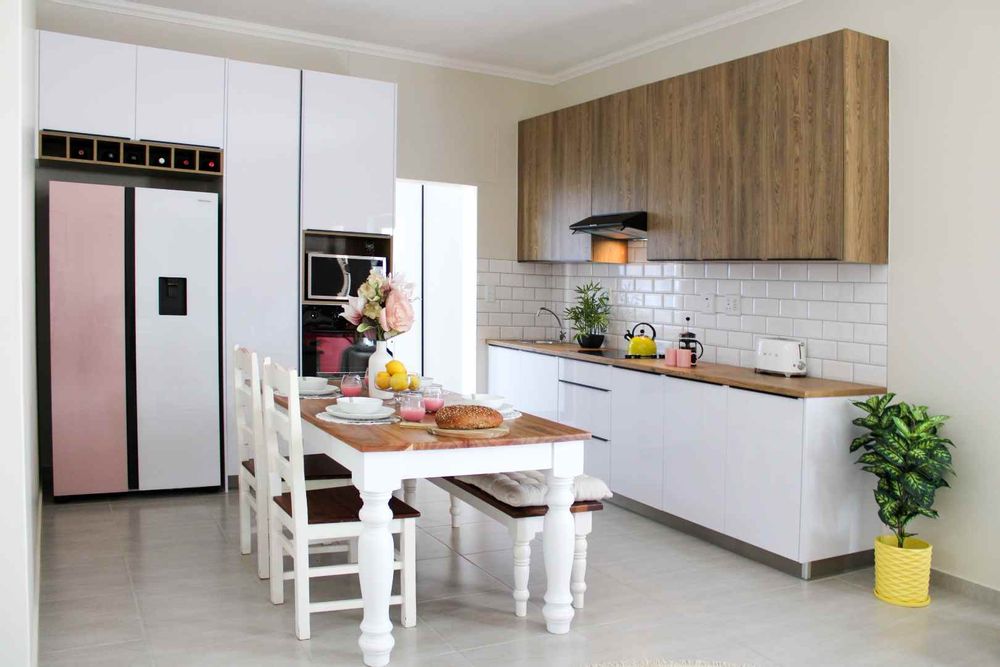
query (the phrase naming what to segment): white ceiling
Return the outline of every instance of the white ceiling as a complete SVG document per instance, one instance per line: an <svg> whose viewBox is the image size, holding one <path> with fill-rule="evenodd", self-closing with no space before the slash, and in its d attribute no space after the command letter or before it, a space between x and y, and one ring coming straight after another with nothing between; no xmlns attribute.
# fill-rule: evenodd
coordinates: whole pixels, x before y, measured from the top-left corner
<svg viewBox="0 0 1000 667"><path fill-rule="evenodd" d="M254 34L424 62L553 84L648 51L794 4L801 0L294 0L151 0L141 3L118 0L52 0L61 3L174 22Z"/></svg>

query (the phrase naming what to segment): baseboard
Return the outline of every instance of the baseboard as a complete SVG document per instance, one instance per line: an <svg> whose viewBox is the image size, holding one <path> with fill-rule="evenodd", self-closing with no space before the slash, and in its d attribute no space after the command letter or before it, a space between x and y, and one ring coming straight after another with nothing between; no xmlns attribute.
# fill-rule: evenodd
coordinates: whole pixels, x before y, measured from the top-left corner
<svg viewBox="0 0 1000 667"><path fill-rule="evenodd" d="M871 567L874 562L874 550L867 550L803 564L778 555L719 532L649 506L616 493L612 499L606 501L662 524L699 538L723 548L793 576L806 580L810 580L832 576L863 567Z"/></svg>
<svg viewBox="0 0 1000 667"><path fill-rule="evenodd" d="M932 569L931 580L932 588L940 588L958 593L976 600L1000 608L1000 591L936 569Z"/></svg>

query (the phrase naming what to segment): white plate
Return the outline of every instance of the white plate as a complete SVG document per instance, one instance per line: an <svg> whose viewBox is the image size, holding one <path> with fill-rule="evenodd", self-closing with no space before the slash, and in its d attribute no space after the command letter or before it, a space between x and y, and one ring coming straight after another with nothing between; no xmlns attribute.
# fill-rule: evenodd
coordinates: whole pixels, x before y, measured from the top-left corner
<svg viewBox="0 0 1000 667"><path fill-rule="evenodd" d="M446 399L445 404L448 405L476 405L486 407L482 404L463 397L454 397L456 398ZM502 414L513 412L517 412L514 406L510 403L506 403L495 409Z"/></svg>
<svg viewBox="0 0 1000 667"><path fill-rule="evenodd" d="M386 419L395 413L394 407L384 406L373 412L361 414L359 413L350 413L342 411L337 404L326 406L326 412L337 418L358 421L374 421Z"/></svg>
<svg viewBox="0 0 1000 667"><path fill-rule="evenodd" d="M319 390L311 390L299 389L299 395L312 397L319 396L326 396L336 394L340 392L340 389L330 384L327 388Z"/></svg>
<svg viewBox="0 0 1000 667"><path fill-rule="evenodd" d="M515 410L511 410L508 412L506 411L501 413L504 421L509 421L517 419L522 416L522 412Z"/></svg>
<svg viewBox="0 0 1000 667"><path fill-rule="evenodd" d="M373 420L343 419L345 418L337 417L325 412L315 415L319 420L330 423L361 425L389 425L400 421L399 417L392 416L385 419Z"/></svg>

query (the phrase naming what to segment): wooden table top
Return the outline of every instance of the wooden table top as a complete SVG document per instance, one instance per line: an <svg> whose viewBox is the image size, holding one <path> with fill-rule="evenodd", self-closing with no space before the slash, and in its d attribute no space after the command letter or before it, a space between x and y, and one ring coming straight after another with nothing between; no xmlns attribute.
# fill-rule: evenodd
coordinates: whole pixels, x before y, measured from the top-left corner
<svg viewBox="0 0 1000 667"><path fill-rule="evenodd" d="M613 359L581 354L579 345L566 343L558 344L538 344L529 342L505 340L488 340L486 344L555 356L591 363L610 365L621 368L661 374L675 377L796 398L837 397L856 396L887 393L885 387L809 377L788 377L755 373L753 369L721 364L701 362L694 368L665 367L662 360L646 359Z"/></svg>
<svg viewBox="0 0 1000 667"><path fill-rule="evenodd" d="M435 435L421 429L403 428L397 424L379 425L354 425L334 423L320 420L315 416L323 412L327 406L335 402L337 397L300 398L302 419L357 450L364 452L382 452L457 449L589 440L591 433L525 413L518 419L505 422L511 431L506 435L498 438L479 439ZM275 402L287 409L287 397L275 395ZM427 415L422 422L434 424L433 415Z"/></svg>

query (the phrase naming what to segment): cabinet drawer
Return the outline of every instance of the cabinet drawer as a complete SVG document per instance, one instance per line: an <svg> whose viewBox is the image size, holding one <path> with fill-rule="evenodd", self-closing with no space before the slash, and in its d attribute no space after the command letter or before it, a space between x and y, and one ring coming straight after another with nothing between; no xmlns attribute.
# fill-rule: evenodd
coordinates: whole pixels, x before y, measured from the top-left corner
<svg viewBox="0 0 1000 667"><path fill-rule="evenodd" d="M584 472L589 475L603 480L610 483L610 442L596 439L591 439L585 443Z"/></svg>
<svg viewBox="0 0 1000 667"><path fill-rule="evenodd" d="M610 390L611 386L611 374L612 366L604 364L584 362L561 358L559 358L559 380L601 389Z"/></svg>
<svg viewBox="0 0 1000 667"><path fill-rule="evenodd" d="M597 438L606 440L610 438L611 428L611 392L559 381L559 421L568 425L587 430Z"/></svg>

